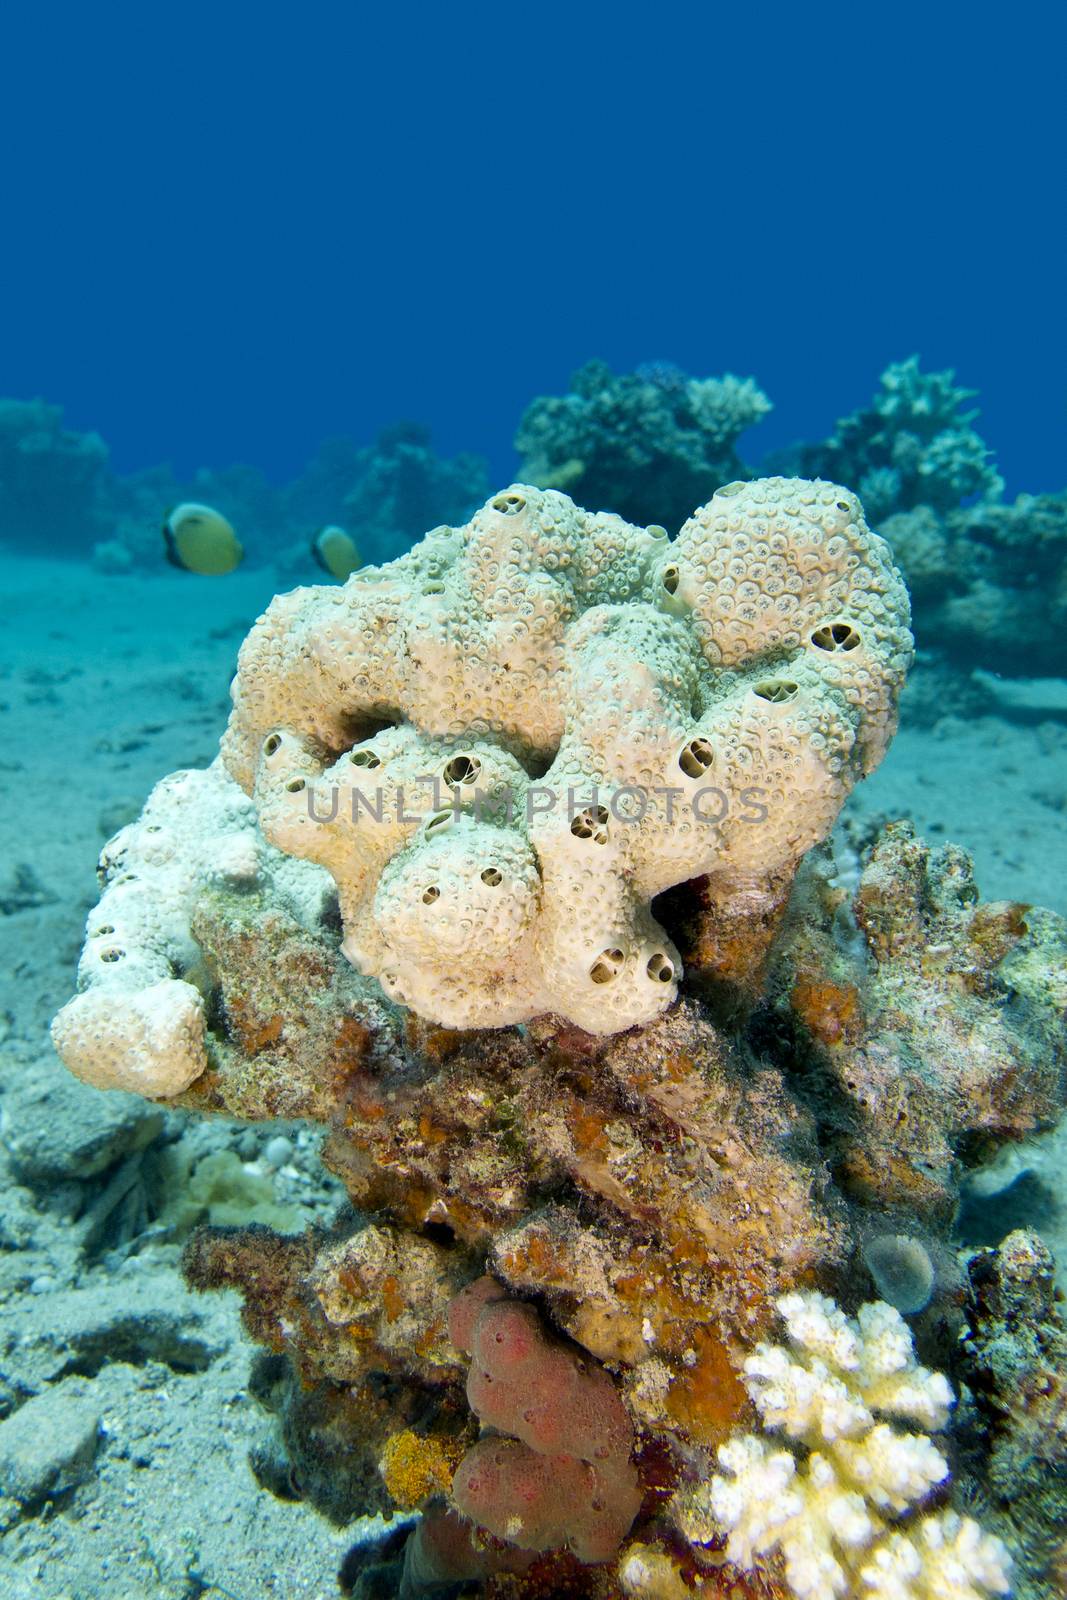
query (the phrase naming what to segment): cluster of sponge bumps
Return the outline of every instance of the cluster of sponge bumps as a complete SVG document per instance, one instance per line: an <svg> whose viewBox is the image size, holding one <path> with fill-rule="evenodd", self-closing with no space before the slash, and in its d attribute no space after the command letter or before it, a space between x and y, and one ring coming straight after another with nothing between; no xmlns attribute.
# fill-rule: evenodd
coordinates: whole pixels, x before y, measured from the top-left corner
<svg viewBox="0 0 1067 1600"><path fill-rule="evenodd" d="M761 910L779 901L802 855L827 833L852 784L879 761L894 730L896 698L910 658L907 596L884 542L867 528L857 499L824 481L768 479L725 485L669 542L664 531L581 510L561 493L517 486L494 498L461 529L438 528L397 562L356 572L344 587L304 588L276 598L243 644L221 759L205 772L177 773L157 786L140 820L107 845L101 865L107 892L90 919L78 995L56 1018L54 1041L71 1070L95 1083L165 1097L179 1093L205 1068L204 997L211 986L188 928L198 896L219 880L266 888L307 922L333 879L343 920L345 956L391 1000L450 1028L504 1027L550 1012L598 1035L652 1020L677 996L682 961L650 905L665 889L703 875L705 905Z"/></svg>
<svg viewBox="0 0 1067 1600"><path fill-rule="evenodd" d="M451 1303L450 1330L452 1341L471 1355L466 1397L487 1433L461 1461L452 1485L453 1504L475 1524L524 1550L545 1551L568 1546L583 1563L607 1560L617 1550L640 1508L641 1496L631 1456L634 1430L613 1382L604 1370L579 1352L548 1338L534 1308L506 1296L501 1286L489 1277L478 1280Z"/></svg>
<svg viewBox="0 0 1067 1600"><path fill-rule="evenodd" d="M670 543L661 527L638 528L609 513L585 513L561 493L517 485L487 503L463 529L439 528L399 561L355 573L343 588L301 589L275 600L242 647L223 759L234 780L253 798L263 833L281 851L321 864L337 882L348 957L397 1001L449 1027L503 1026L551 1011L596 1034L651 1020L676 995L681 960L649 905L667 887L712 873L712 899L761 901L829 829L853 782L879 762L895 725L895 702L910 656L907 597L884 542L868 529L856 497L831 483L772 478L723 486Z"/></svg>
<svg viewBox="0 0 1067 1600"><path fill-rule="evenodd" d="M80 993L63 1008L51 1027L56 1048L73 1072L100 1087L124 1089L159 1098L176 1095L203 1072L206 1061L200 954L189 930L195 896L212 882L244 883L256 879L261 863L254 809L217 766L205 772L177 772L157 784L138 821L122 829L106 846L98 867L106 892L89 917L79 971Z"/></svg>

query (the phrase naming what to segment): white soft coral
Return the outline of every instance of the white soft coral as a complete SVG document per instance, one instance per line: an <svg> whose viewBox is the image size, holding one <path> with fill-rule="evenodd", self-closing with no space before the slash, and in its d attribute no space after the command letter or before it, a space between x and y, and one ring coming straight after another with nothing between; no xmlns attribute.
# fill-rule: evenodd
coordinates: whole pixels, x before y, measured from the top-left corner
<svg viewBox="0 0 1067 1600"><path fill-rule="evenodd" d="M880 1302L864 1305L853 1320L825 1296L816 1293L787 1295L778 1302L789 1346L761 1344L744 1365L745 1384L768 1432L780 1432L802 1449L799 1457L757 1435L736 1436L718 1449L719 1474L676 1497L674 1513L681 1530L696 1543L727 1534L726 1555L738 1566L750 1570L762 1559L780 1555L788 1588L800 1600L977 1600L1010 1592L1010 1559L1002 1541L983 1532L977 1523L948 1511L915 1519L892 1532L883 1517L902 1518L950 1475L947 1461L925 1432L901 1432L886 1419L904 1419L927 1429L943 1428L955 1397L945 1377L917 1363L910 1331L897 1310Z"/></svg>

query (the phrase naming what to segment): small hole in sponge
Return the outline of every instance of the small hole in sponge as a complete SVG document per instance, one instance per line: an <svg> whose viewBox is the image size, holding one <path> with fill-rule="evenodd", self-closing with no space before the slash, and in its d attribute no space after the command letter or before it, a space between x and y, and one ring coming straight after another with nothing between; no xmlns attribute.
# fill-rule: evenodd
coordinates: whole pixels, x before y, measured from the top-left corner
<svg viewBox="0 0 1067 1600"><path fill-rule="evenodd" d="M594 983L603 984L610 982L617 976L625 960L623 951L616 947L602 951L590 968L590 978Z"/></svg>
<svg viewBox="0 0 1067 1600"><path fill-rule="evenodd" d="M498 886L502 881L502 874L495 867L490 867L483 870L480 875L481 881L489 886Z"/></svg>
<svg viewBox="0 0 1067 1600"><path fill-rule="evenodd" d="M714 748L706 738L698 737L688 742L683 748L678 757L678 765L689 778L700 778L714 762Z"/></svg>
<svg viewBox="0 0 1067 1600"><path fill-rule="evenodd" d="M427 834L440 832L451 824L455 818L452 809L440 811L431 816L426 825L425 831Z"/></svg>
<svg viewBox="0 0 1067 1600"><path fill-rule="evenodd" d="M669 984L675 974L673 964L663 952L657 952L647 961L646 970L649 979Z"/></svg>
<svg viewBox="0 0 1067 1600"><path fill-rule="evenodd" d="M679 581L679 568L673 564L664 568L662 576L663 587L669 595L674 595L678 589Z"/></svg>
<svg viewBox="0 0 1067 1600"><path fill-rule="evenodd" d="M847 621L836 621L817 628L810 636L811 643L818 649L829 652L852 651L861 644L861 634Z"/></svg>
<svg viewBox="0 0 1067 1600"><path fill-rule="evenodd" d="M841 501L840 500L836 502L836 508L843 512L847 512L851 509L847 502Z"/></svg>
<svg viewBox="0 0 1067 1600"><path fill-rule="evenodd" d="M282 742L280 735L277 732L269 734L264 741L263 750L264 755L269 757L275 754L280 747Z"/></svg>
<svg viewBox="0 0 1067 1600"><path fill-rule="evenodd" d="M422 898L424 903L430 904L434 902L440 895L439 887L431 885L424 892Z"/></svg>
<svg viewBox="0 0 1067 1600"><path fill-rule="evenodd" d="M607 827L609 816L607 809L600 805L586 809L573 818L570 825L572 835L580 839L590 839L599 844L607 843L608 831Z"/></svg>
<svg viewBox="0 0 1067 1600"><path fill-rule="evenodd" d="M299 793L306 789L306 780L301 777L290 779L285 785L286 791L290 793Z"/></svg>
<svg viewBox="0 0 1067 1600"><path fill-rule="evenodd" d="M125 952L121 949L112 947L100 953L100 960L109 963L114 963L124 958Z"/></svg>
<svg viewBox="0 0 1067 1600"><path fill-rule="evenodd" d="M93 937L112 934L116 931L113 925L101 925L93 931Z"/></svg>
<svg viewBox="0 0 1067 1600"><path fill-rule="evenodd" d="M482 763L477 756L462 754L452 757L446 764L443 775L445 783L450 787L462 784L470 784L476 780L481 770Z"/></svg>
<svg viewBox="0 0 1067 1600"><path fill-rule="evenodd" d="M798 685L790 680L780 679L769 679L761 682L754 687L753 692L756 696L770 703L785 703L795 698L798 692Z"/></svg>
<svg viewBox="0 0 1067 1600"><path fill-rule="evenodd" d="M526 503L525 497L514 493L497 496L491 503L492 509L507 515L512 515L517 513L525 507Z"/></svg>
<svg viewBox="0 0 1067 1600"><path fill-rule="evenodd" d="M349 757L351 764L359 768L374 769L381 765L380 757L372 750L367 749L353 751Z"/></svg>
<svg viewBox="0 0 1067 1600"><path fill-rule="evenodd" d="M726 497L734 497L741 493L746 486L744 481L737 480L719 487L715 492L715 498Z"/></svg>

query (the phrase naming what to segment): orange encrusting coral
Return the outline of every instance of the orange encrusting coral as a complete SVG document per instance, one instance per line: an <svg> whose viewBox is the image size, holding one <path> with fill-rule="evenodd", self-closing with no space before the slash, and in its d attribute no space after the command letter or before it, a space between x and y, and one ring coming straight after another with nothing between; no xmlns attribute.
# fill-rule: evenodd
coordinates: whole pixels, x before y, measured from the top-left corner
<svg viewBox="0 0 1067 1600"><path fill-rule="evenodd" d="M814 1039L827 1046L855 1042L862 1033L864 1022L859 992L855 985L834 983L825 977L810 973L799 973L795 980L789 996L792 1009Z"/></svg>
<svg viewBox="0 0 1067 1600"><path fill-rule="evenodd" d="M723 1342L712 1331L698 1331L693 1335L692 1358L677 1370L666 1397L666 1410L669 1417L694 1441L713 1448L730 1436L750 1408L749 1399Z"/></svg>
<svg viewBox="0 0 1067 1600"><path fill-rule="evenodd" d="M378 1464L385 1486L396 1505L403 1510L415 1509L436 1494L448 1494L455 1470L465 1451L465 1443L462 1439L421 1436L408 1428L389 1436Z"/></svg>

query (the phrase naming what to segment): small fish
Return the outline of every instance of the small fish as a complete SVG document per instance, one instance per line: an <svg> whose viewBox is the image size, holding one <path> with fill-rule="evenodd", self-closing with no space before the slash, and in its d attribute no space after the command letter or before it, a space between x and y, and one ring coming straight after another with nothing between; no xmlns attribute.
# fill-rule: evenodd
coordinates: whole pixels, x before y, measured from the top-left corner
<svg viewBox="0 0 1067 1600"><path fill-rule="evenodd" d="M244 551L230 522L210 506L193 502L184 502L169 511L163 526L166 560L176 567L199 575L220 576L234 571L243 559Z"/></svg>
<svg viewBox="0 0 1067 1600"><path fill-rule="evenodd" d="M356 543L344 529L336 525L328 525L318 531L311 542L311 554L319 566L333 577L343 582L363 564Z"/></svg>

